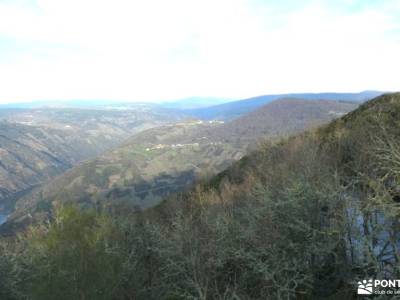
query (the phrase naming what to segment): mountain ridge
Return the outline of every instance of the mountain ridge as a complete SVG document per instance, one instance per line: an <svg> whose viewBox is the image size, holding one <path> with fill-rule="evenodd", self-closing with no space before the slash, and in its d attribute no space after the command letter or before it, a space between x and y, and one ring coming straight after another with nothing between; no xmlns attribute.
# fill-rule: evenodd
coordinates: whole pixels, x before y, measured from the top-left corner
<svg viewBox="0 0 400 300"><path fill-rule="evenodd" d="M329 100L362 102L383 94L383 92L375 91L366 91L358 93L292 93L286 94L264 95L245 99L226 103L207 108L202 108L190 110L185 110L186 113L202 119L219 119L224 120L233 119L241 115L252 111L268 103L281 98L293 98L315 100Z"/></svg>
<svg viewBox="0 0 400 300"><path fill-rule="evenodd" d="M74 168L54 180L23 197L16 208L19 212L10 218L17 219L23 216L21 212L38 206L50 208L50 203L57 200L63 202L68 201L85 203L89 205L99 204L108 206L121 201L143 208L151 207L172 192L178 192L189 187L197 180L211 176L226 169L230 164L239 159L251 148L256 146L257 140L261 139L274 138L295 134L320 124L326 123L337 117L356 108L357 104L332 101L286 99L267 104L259 110L227 123L210 121L193 120L151 129L137 134L127 140L118 148Z"/></svg>

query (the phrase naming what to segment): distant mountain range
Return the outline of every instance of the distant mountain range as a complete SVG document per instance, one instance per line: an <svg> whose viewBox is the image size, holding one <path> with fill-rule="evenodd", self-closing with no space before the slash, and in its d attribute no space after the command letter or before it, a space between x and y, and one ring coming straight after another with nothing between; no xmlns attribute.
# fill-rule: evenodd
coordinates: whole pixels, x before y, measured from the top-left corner
<svg viewBox="0 0 400 300"><path fill-rule="evenodd" d="M208 97L188 97L190 98L186 98L174 101L168 102L163 102L159 104L161 106L166 108L177 109L193 109L209 107L226 103L234 101L234 100L226 98Z"/></svg>
<svg viewBox="0 0 400 300"><path fill-rule="evenodd" d="M255 144L261 138L284 137L330 121L356 108L358 104L340 101L324 100L280 99L266 105L251 113L230 122L191 120L150 129L134 135L117 148L75 167L40 187L31 191L17 202L17 210L10 218L11 222L31 222L26 218L28 211L32 216L43 217L55 203L76 202L86 206L112 207L122 203L135 207L147 208L154 205L173 192L181 191L189 187L197 180L211 176L224 170L247 153L248 147Z"/></svg>
<svg viewBox="0 0 400 300"><path fill-rule="evenodd" d="M128 109L135 109L139 107L155 108L182 109L190 109L208 107L232 101L233 99L213 97L190 97L181 99L168 101L148 102L134 102L114 100L95 100L97 99L89 100L81 100L77 99L71 100L49 101L36 101L24 103L18 103L0 104L0 110L5 109L26 109L49 108L75 108L98 109L110 108L111 109L119 109L123 108Z"/></svg>
<svg viewBox="0 0 400 300"><path fill-rule="evenodd" d="M282 98L294 98L312 100L328 100L345 101L362 102L371 99L384 93L380 91L364 91L359 93L295 93L264 95L240 100L218 97L190 97L176 100L152 102L132 102L113 100L103 100L99 99L87 100L78 100L80 99L57 101L37 101L29 103L20 103L0 104L0 111L6 109L26 109L49 108L59 108L112 109L141 109L145 108L150 109L162 109L177 110L188 115L198 118L210 120L214 119L227 120L235 118L245 113L249 112L270 102Z"/></svg>
<svg viewBox="0 0 400 300"><path fill-rule="evenodd" d="M14 218L23 217L27 211L35 211L40 202L46 207L54 201L76 201L89 204L94 202L108 205L115 202L131 199L131 203L140 207L152 206L170 193L182 190L201 178L208 177L221 171L240 158L260 139L285 137L328 122L356 108L360 103L382 92L368 91L360 93L285 94L279 95L269 95L225 103L209 107L202 107L214 102L223 102L228 100L209 98L191 98L163 104L134 103L110 106L109 102L87 103L100 106L95 108L85 107L85 103L79 108L34 107L15 107L3 106L0 110L0 152L0 211L13 206L16 200L18 208ZM87 159L91 160L76 166ZM71 100L70 105L76 105Z"/></svg>
<svg viewBox="0 0 400 300"><path fill-rule="evenodd" d="M363 102L383 94L383 92L377 91L365 91L358 93L299 93L285 94L265 95L226 103L210 107L204 108L188 109L184 110L185 113L201 119L212 120L216 119L221 120L228 120L236 118L244 114L252 111L268 103L281 98L295 98L307 100L331 100L340 101Z"/></svg>

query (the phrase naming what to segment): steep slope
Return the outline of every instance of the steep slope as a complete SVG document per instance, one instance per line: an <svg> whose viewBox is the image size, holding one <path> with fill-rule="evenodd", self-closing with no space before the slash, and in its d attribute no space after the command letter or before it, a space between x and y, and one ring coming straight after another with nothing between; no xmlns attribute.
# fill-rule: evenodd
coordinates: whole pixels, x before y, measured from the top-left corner
<svg viewBox="0 0 400 300"><path fill-rule="evenodd" d="M316 130L274 143L267 143L251 154L243 158L226 171L204 184L198 186L191 192L170 198L155 208L145 212L145 221L162 233L164 240L153 239L155 249L162 249L166 253L159 261L171 260L170 264L162 266L163 273L159 279L164 280L176 271L175 265L179 265L177 276L166 284L173 290L178 287L195 297L205 290L209 299L217 299L222 291L246 299L356 299L357 283L366 278L398 278L400 267L400 208L400 93L384 95L364 104L360 108L333 122ZM386 293L387 289L377 286L378 294ZM190 290L191 282L196 282L198 290ZM217 282L212 287L207 282ZM179 281L187 276L187 280Z"/></svg>
<svg viewBox="0 0 400 300"><path fill-rule="evenodd" d="M133 110L127 111L64 109L13 110L7 109L0 117L0 143L0 211L5 206L12 205L14 200L35 186L63 172L79 162L86 159L91 158L109 149L115 147L131 135L139 131L179 119L178 115L170 113L162 113L151 111L137 111Z"/></svg>
<svg viewBox="0 0 400 300"><path fill-rule="evenodd" d="M355 109L359 104L352 102L325 100L308 100L293 98L283 98L269 103L254 111L224 124L210 131L200 133L212 140L219 141L228 141L232 143L241 143L248 144L257 139L266 138L282 137L289 134L291 135L328 122L345 114Z"/></svg>
<svg viewBox="0 0 400 300"><path fill-rule="evenodd" d="M267 142L219 175L187 192L171 197L152 209L133 212L125 207L109 214L91 210L82 210L76 205L66 205L55 209L53 220L36 226L25 235L20 233L15 245L3 245L0 249L0 260L5 295L32 295L36 298L53 299L55 294L65 298L64 288L68 293L66 299L85 297L90 299L99 297L125 299L127 295L142 299L358 299L359 283L370 277L386 284L374 284L372 299L396 299L397 287L393 287L400 275L400 154L400 93L380 96L341 118L317 129L279 141Z"/></svg>
<svg viewBox="0 0 400 300"><path fill-rule="evenodd" d="M370 157L374 151L383 151L384 146L396 151L391 155L396 155L397 137L400 136L400 93L393 93L380 96L361 105L356 109L335 120L324 126L319 126L316 130L295 136L272 143L268 142L263 146L261 145L251 156L246 156L239 162L235 164L227 171L214 178L220 180L225 176L229 180L237 177L237 175L244 179L246 172L256 173L260 170L268 169L268 164L274 164L274 161L265 159L265 155L272 156L276 154L273 150L280 150L289 151L284 154L290 154L292 158L296 160L295 155L303 155L305 153L298 152L299 148L310 146L311 148L317 145L318 150L329 152L329 158L326 162L335 164L335 168L339 168L342 173L350 176L354 175L360 168L363 168L363 161ZM368 161L365 165L365 173L368 173L368 167L378 167L379 162ZM393 159L395 161L398 157L383 157L386 159ZM262 170L257 176L263 177L265 174ZM286 159L282 162L287 163Z"/></svg>
<svg viewBox="0 0 400 300"><path fill-rule="evenodd" d="M69 201L78 202L84 205L100 205L111 206L121 202L127 202L131 205L145 208L153 205L158 202L169 193L180 190L191 185L196 178L210 174L214 174L227 168L234 160L238 160L244 153L244 149L233 147L227 143L216 143L196 137L196 132L207 127L217 127L218 125L194 121L159 127L137 134L115 150L83 163L75 167L42 187L31 192L18 203L18 210L25 210L25 206L30 207L49 207L50 202L57 201L62 202Z"/></svg>
<svg viewBox="0 0 400 300"><path fill-rule="evenodd" d="M74 152L68 142L68 135L64 132L60 130L50 130L2 121L0 125L0 199L5 199L14 193L25 190L40 183L45 179L60 173L69 168L78 160L81 158L79 152Z"/></svg>
<svg viewBox="0 0 400 300"><path fill-rule="evenodd" d="M117 149L78 166L40 188L33 191L19 201L17 212L12 217L13 221L26 216L27 211L45 212L53 205L49 203L71 201L89 205L111 206L121 202L144 208L151 207L170 193L183 190L199 179L204 179L224 170L234 162L240 159L258 139L290 135L318 124L325 123L355 108L356 104L333 101L309 101L294 99L287 99L268 104L260 110L229 123L194 121L190 121L148 130L134 136Z"/></svg>
<svg viewBox="0 0 400 300"><path fill-rule="evenodd" d="M272 101L283 98L294 98L312 100L328 100L341 101L362 102L373 98L382 94L382 92L374 91L365 91L360 93L308 93L288 94L266 95L227 103L206 108L202 108L189 110L184 110L186 113L202 119L213 120L228 120L236 118L244 114L252 111Z"/></svg>

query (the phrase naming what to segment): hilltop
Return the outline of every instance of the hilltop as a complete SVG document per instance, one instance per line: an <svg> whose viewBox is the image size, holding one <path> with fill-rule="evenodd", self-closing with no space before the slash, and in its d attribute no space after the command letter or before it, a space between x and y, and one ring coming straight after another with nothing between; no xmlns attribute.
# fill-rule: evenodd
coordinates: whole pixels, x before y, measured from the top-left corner
<svg viewBox="0 0 400 300"><path fill-rule="evenodd" d="M291 135L319 126L342 116L358 107L358 103L344 101L324 100L309 100L294 98L283 98L271 102L253 111L224 124L212 130L200 133L215 141L229 141L233 143L241 143L248 144L255 140L265 138L281 138L285 136Z"/></svg>

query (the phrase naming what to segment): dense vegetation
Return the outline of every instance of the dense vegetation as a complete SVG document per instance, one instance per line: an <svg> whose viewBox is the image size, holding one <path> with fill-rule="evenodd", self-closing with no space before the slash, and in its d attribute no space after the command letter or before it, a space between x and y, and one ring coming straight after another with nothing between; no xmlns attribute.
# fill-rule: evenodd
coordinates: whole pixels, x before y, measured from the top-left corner
<svg viewBox="0 0 400 300"><path fill-rule="evenodd" d="M229 122L189 120L167 126L160 126L136 134L115 149L75 167L56 178L31 191L18 199L15 212L9 217L7 226L11 224L16 226L31 222L30 214L33 219L45 218L50 209L55 202L80 202L87 206L112 205L121 202L127 202L134 206L145 208L151 207L158 203L169 194L189 188L199 178L210 177L228 168L233 162L238 160L248 151L248 147L254 147L259 138L276 138L298 133L321 124L325 124L357 107L356 103L339 101L290 99L281 99L268 104L249 114Z"/></svg>
<svg viewBox="0 0 400 300"><path fill-rule="evenodd" d="M242 116L217 128L201 133L211 139L218 141L229 141L237 143L248 143L253 140L264 138L273 138L296 134L311 128L325 124L357 108L359 103L347 101L319 100L314 100L294 98L283 98L276 101L271 102L252 112Z"/></svg>
<svg viewBox="0 0 400 300"><path fill-rule="evenodd" d="M389 94L374 99L348 115L319 129L278 142L265 142L258 150L244 158L222 174L186 193L168 199L153 209L129 214L125 207L116 207L112 213L79 209L76 205L54 207L55 213L51 222L34 226L14 240L4 240L0 249L0 299L294 299L354 299L356 280L368 278L400 278L400 94Z"/></svg>
<svg viewBox="0 0 400 300"><path fill-rule="evenodd" d="M123 111L103 109L83 109L41 108L39 109L0 109L0 212L11 210L17 200L33 188L54 177L61 174L81 161L94 157L116 146L135 133L153 127L176 121L181 115L167 111L127 110Z"/></svg>

